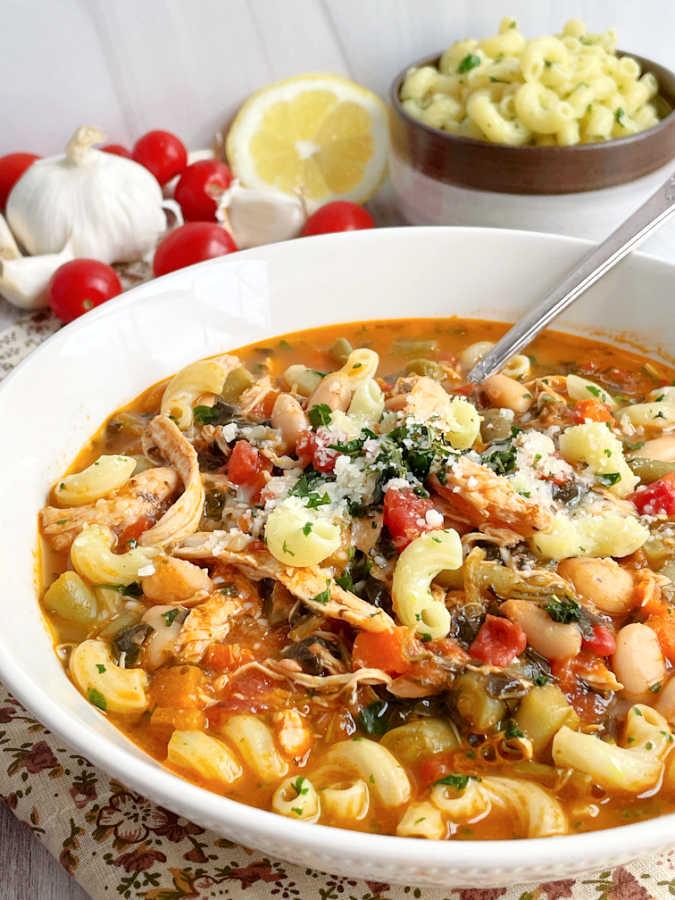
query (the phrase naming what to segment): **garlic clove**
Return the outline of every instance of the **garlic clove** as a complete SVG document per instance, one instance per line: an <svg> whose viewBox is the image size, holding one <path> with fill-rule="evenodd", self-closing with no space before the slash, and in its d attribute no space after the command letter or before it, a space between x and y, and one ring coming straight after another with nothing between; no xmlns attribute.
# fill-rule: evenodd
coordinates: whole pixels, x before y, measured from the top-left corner
<svg viewBox="0 0 675 900"><path fill-rule="evenodd" d="M3 215L0 212L0 260L11 260L19 258L21 254L15 240Z"/></svg>
<svg viewBox="0 0 675 900"><path fill-rule="evenodd" d="M240 250L297 237L304 226L307 216L305 207L301 199L275 190L262 190L245 188L235 179L221 197L216 214L218 219L231 234Z"/></svg>
<svg viewBox="0 0 675 900"><path fill-rule="evenodd" d="M46 289L53 273L63 264L75 258L70 240L59 253L3 259L0 255L0 294L12 304L21 308L31 310L47 306Z"/></svg>

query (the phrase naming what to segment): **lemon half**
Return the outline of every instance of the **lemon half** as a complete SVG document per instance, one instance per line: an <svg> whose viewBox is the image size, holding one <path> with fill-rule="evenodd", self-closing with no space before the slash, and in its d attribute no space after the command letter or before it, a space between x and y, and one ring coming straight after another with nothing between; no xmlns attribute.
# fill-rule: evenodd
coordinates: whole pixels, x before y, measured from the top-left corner
<svg viewBox="0 0 675 900"><path fill-rule="evenodd" d="M310 211L332 200L341 199L363 203L376 191L384 176L388 149L387 115L385 106L375 94L344 78L332 74L299 76L272 84L252 95L240 109L228 133L226 148L228 160L235 174L245 186L258 189L273 188L288 193L300 192L304 196Z"/></svg>

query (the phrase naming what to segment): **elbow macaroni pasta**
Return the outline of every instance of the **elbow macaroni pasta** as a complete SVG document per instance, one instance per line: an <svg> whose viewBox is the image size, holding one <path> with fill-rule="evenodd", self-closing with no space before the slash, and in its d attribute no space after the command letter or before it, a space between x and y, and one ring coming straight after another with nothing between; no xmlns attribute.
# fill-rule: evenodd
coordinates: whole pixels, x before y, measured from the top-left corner
<svg viewBox="0 0 675 900"><path fill-rule="evenodd" d="M222 734L231 742L263 782L271 782L286 775L288 769L288 765L276 748L272 734L269 728L255 716L247 714L241 714L230 717L221 729Z"/></svg>
<svg viewBox="0 0 675 900"><path fill-rule="evenodd" d="M502 19L498 34L479 41L471 39L459 41L443 53L437 67L429 65L409 70L401 86L400 97L405 110L423 123L449 132L515 146L526 144L563 146L607 140L628 135L653 126L658 120L657 107L651 102L658 92L658 85L652 73L642 74L636 59L616 56L616 34L611 28L603 34L589 34L584 23L577 19L570 20L558 36L549 35L529 40L522 35L513 19Z"/></svg>
<svg viewBox="0 0 675 900"><path fill-rule="evenodd" d="M185 430L192 425L193 417L192 406L201 394L219 394L222 390L228 374L239 366L239 360L232 356L222 356L213 359L201 360L189 365L176 374L166 386L161 403L162 414L173 418L180 429Z"/></svg>
<svg viewBox="0 0 675 900"><path fill-rule="evenodd" d="M130 457L121 455L102 455L83 471L64 477L54 489L54 494L57 505L61 507L74 507L89 504L122 487L130 478L136 467L136 460Z"/></svg>
<svg viewBox="0 0 675 900"><path fill-rule="evenodd" d="M532 546L537 553L549 559L562 559L575 556L600 557L612 556L621 557L629 555L641 547L649 537L649 530L634 516L624 516L612 513L587 514L572 518L564 513L558 513L553 517L550 525L532 538Z"/></svg>
<svg viewBox="0 0 675 900"><path fill-rule="evenodd" d="M295 778L287 778L280 784L273 796L272 804L275 811L285 816L310 822L317 821L321 812L321 807L319 797L315 788L309 780L301 775Z"/></svg>
<svg viewBox="0 0 675 900"><path fill-rule="evenodd" d="M71 559L76 572L94 585L128 585L138 580L140 570L151 564L158 551L150 547L137 547L122 554L113 553L112 548L116 540L114 533L106 526L92 524L85 527L75 539L71 548Z"/></svg>
<svg viewBox="0 0 675 900"><path fill-rule="evenodd" d="M115 664L107 644L102 640L89 639L78 645L71 654L69 665L70 674L79 689L89 701L104 711L119 713L142 713L148 706L147 694L148 678L143 669L125 669Z"/></svg>
<svg viewBox="0 0 675 900"><path fill-rule="evenodd" d="M223 742L198 730L176 730L172 733L167 750L167 758L169 762L178 767L190 770L207 780L227 785L234 783L242 776L243 770L239 761Z"/></svg>
<svg viewBox="0 0 675 900"><path fill-rule="evenodd" d="M357 776L365 781L379 802L386 807L397 807L409 800L411 792L410 783L404 769L392 754L382 745L364 738L357 738L336 743L322 759L322 772L338 771L344 777L345 772Z"/></svg>
<svg viewBox="0 0 675 900"><path fill-rule="evenodd" d="M621 443L602 421L584 424L570 427L561 435L559 444L561 455L570 463L586 463L598 477L599 481L618 497L624 497L631 493L639 482L639 478L632 472L625 460Z"/></svg>
<svg viewBox="0 0 675 900"><path fill-rule="evenodd" d="M450 615L443 602L434 598L430 588L432 580L442 571L459 569L462 564L462 548L459 536L454 529L427 532L414 540L403 550L396 564L393 577L392 598L396 614L404 624L415 629L418 633L429 634L434 639L445 637L450 630Z"/></svg>
<svg viewBox="0 0 675 900"><path fill-rule="evenodd" d="M340 528L305 507L301 503L287 501L277 506L269 515L265 530L265 537L269 551L280 562L293 567L303 567L317 564L333 554L340 545Z"/></svg>

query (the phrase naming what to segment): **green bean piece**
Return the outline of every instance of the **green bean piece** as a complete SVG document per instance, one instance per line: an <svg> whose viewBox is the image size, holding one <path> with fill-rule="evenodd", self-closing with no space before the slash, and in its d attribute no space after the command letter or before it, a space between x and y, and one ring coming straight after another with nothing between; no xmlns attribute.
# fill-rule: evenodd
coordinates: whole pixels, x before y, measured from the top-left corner
<svg viewBox="0 0 675 900"><path fill-rule="evenodd" d="M508 415L509 411L496 408L481 410L481 424L480 428L482 441L489 444L495 441L504 440L510 437L513 424L513 415Z"/></svg>
<svg viewBox="0 0 675 900"><path fill-rule="evenodd" d="M638 457L634 457L627 460L630 467L634 474L638 475L643 483L648 484L659 479L668 474L675 471L675 462Z"/></svg>
<svg viewBox="0 0 675 900"><path fill-rule="evenodd" d="M439 349L438 342L434 340L421 341L417 341L405 339L397 339L393 344L392 350L394 354L401 356L413 358L426 358L437 354Z"/></svg>
<svg viewBox="0 0 675 900"><path fill-rule="evenodd" d="M506 715L506 708L504 702L491 697L487 694L485 677L475 672L467 672L459 677L455 683L455 704L459 713L466 722L477 732L485 732L498 723Z"/></svg>
<svg viewBox="0 0 675 900"><path fill-rule="evenodd" d="M232 402L237 400L243 391L251 385L254 381L253 377L249 371L243 366L239 366L227 375L221 394L222 399L226 402Z"/></svg>
<svg viewBox="0 0 675 900"><path fill-rule="evenodd" d="M343 365L346 361L353 349L351 344L345 337L339 337L331 346L329 351L331 356L339 365Z"/></svg>
<svg viewBox="0 0 675 900"><path fill-rule="evenodd" d="M45 594L44 599L44 604L47 609L57 614L64 619L82 625L89 625L94 621L97 615L97 602L93 591L87 586L79 575L71 570L63 573L54 581Z"/></svg>
<svg viewBox="0 0 675 900"><path fill-rule="evenodd" d="M416 374L429 377L437 381L441 381L444 376L444 371L440 364L432 360L421 358L412 360L406 364L405 369L406 374Z"/></svg>
<svg viewBox="0 0 675 900"><path fill-rule="evenodd" d="M403 765L410 765L427 756L456 749L461 745L457 734L451 724L440 719L428 718L406 723L389 731L382 737L381 742Z"/></svg>
<svg viewBox="0 0 675 900"><path fill-rule="evenodd" d="M555 734L563 724L575 729L580 722L577 714L557 685L549 684L541 686L535 686L522 700L515 717L517 725L533 743L535 754L539 754L546 749Z"/></svg>

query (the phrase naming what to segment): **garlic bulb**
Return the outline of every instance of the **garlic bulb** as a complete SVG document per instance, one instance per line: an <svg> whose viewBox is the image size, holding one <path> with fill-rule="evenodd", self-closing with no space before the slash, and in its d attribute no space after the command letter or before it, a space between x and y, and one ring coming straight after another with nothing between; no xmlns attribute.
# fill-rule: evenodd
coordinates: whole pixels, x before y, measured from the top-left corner
<svg viewBox="0 0 675 900"><path fill-rule="evenodd" d="M25 309L36 309L47 306L46 289L53 273L63 264L75 258L70 241L58 253L21 257L23 256L3 257L3 248L0 248L0 295L16 306Z"/></svg>
<svg viewBox="0 0 675 900"><path fill-rule="evenodd" d="M138 260L151 250L166 226L161 188L152 174L135 161L94 149L93 144L106 139L101 130L85 125L76 131L68 144L64 155L39 160L24 173L13 188L7 201L6 216L12 232L30 255L58 253L70 238L75 257L91 257L107 263Z"/></svg>
<svg viewBox="0 0 675 900"><path fill-rule="evenodd" d="M307 217L304 205L300 198L272 190L265 191L243 188L235 179L230 186L221 196L216 215L230 233L240 250L297 237L300 233Z"/></svg>
<svg viewBox="0 0 675 900"><path fill-rule="evenodd" d="M19 258L21 254L14 238L3 215L0 212L0 260L10 260Z"/></svg>

